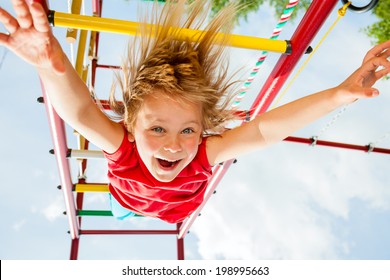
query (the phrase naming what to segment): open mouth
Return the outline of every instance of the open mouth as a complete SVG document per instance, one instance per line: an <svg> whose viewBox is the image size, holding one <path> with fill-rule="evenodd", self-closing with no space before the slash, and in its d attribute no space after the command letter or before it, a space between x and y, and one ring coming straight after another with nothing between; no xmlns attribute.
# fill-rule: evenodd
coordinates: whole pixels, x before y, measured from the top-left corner
<svg viewBox="0 0 390 280"><path fill-rule="evenodd" d="M157 158L158 161L160 166L165 169L173 169L180 161L181 160L171 161L170 161L162 159Z"/></svg>

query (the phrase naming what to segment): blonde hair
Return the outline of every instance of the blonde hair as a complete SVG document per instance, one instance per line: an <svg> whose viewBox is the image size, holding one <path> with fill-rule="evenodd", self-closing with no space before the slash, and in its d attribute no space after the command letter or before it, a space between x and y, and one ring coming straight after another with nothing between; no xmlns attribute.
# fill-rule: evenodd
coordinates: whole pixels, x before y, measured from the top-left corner
<svg viewBox="0 0 390 280"><path fill-rule="evenodd" d="M224 51L233 25L236 8L232 5L225 8L219 13L207 24L202 33L195 42L191 42L191 38L175 39L182 29L201 29L207 19L210 6L208 1L196 0L187 6L184 0L166 1L161 10L155 1L151 14L142 19L138 36L135 36L129 45L127 57L124 61L122 69L113 85L109 100L112 110L122 118L127 130L132 133L138 111L147 95L159 90L171 98L180 102L190 102L202 105L202 123L204 131L216 130L225 122L233 117L232 111L227 110L234 93L230 92L233 84L228 77L228 65ZM121 91L123 102L119 102L114 95L118 85ZM159 26L159 28L150 28L150 24Z"/></svg>

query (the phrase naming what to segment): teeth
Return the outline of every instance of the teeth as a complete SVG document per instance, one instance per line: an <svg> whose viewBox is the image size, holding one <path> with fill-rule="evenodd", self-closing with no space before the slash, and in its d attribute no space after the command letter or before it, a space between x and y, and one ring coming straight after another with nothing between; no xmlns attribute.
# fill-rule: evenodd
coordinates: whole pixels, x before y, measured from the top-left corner
<svg viewBox="0 0 390 280"><path fill-rule="evenodd" d="M177 162L181 160L177 160L171 161L173 160L167 160L159 158L157 158L158 161L161 166L165 168L171 168L176 165Z"/></svg>
<svg viewBox="0 0 390 280"><path fill-rule="evenodd" d="M178 161L180 160L171 160L160 158L159 159L169 162L173 163Z"/></svg>

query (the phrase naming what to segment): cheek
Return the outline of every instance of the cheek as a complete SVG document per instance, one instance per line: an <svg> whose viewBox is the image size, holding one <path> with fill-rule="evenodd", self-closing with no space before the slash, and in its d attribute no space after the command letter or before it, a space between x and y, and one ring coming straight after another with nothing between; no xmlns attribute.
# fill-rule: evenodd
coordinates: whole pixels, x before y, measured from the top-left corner
<svg viewBox="0 0 390 280"><path fill-rule="evenodd" d="M200 143L199 138L194 138L192 139L187 139L184 143L185 148L188 154L192 155L196 155Z"/></svg>
<svg viewBox="0 0 390 280"><path fill-rule="evenodd" d="M145 135L140 134L139 137L135 137L135 139L137 146L140 151L141 149L143 153L152 153L160 148L160 142L156 139L152 137L148 137Z"/></svg>

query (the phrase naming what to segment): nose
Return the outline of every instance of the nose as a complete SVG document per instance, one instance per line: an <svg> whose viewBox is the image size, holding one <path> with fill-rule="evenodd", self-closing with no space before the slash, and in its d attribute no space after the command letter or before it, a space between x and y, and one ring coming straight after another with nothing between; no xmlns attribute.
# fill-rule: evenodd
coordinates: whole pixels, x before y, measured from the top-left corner
<svg viewBox="0 0 390 280"><path fill-rule="evenodd" d="M179 137L177 136L171 136L173 137L169 138L167 142L165 143L164 148L165 151L168 151L172 153L176 153L182 151L181 143Z"/></svg>

